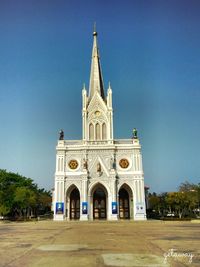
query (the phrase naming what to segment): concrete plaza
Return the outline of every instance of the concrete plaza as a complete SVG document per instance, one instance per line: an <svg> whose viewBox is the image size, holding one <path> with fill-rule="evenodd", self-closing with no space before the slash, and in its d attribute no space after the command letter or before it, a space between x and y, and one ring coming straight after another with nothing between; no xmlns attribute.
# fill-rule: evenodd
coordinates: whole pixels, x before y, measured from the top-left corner
<svg viewBox="0 0 200 267"><path fill-rule="evenodd" d="M141 222L131 221L119 221L113 222L103 221L85 222L71 221L57 222L49 220L50 221L26 222L22 223L10 222L0 222L0 266L13 267L39 267L43 266L52 267L79 267L84 266L88 267L119 266L127 267L138 266L147 267L170 266L200 266L200 222L174 222L152 221Z"/></svg>

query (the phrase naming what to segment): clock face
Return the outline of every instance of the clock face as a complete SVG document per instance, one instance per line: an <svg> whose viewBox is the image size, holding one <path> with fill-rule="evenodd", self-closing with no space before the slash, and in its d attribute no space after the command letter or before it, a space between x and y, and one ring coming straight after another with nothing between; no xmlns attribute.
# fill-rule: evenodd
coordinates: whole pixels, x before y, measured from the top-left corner
<svg viewBox="0 0 200 267"><path fill-rule="evenodd" d="M128 168L129 164L129 161L128 160L123 158L123 160L122 158L119 162L120 167L124 169L127 168Z"/></svg>
<svg viewBox="0 0 200 267"><path fill-rule="evenodd" d="M68 164L69 168L72 169L77 169L78 165L78 164L77 160L70 160Z"/></svg>

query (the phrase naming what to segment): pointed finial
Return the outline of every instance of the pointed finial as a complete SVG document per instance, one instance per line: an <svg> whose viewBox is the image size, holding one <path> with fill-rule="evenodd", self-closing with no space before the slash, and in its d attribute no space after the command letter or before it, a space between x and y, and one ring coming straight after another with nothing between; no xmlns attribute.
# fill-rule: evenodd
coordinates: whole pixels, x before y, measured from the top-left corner
<svg viewBox="0 0 200 267"><path fill-rule="evenodd" d="M94 22L94 23L93 36L97 36L96 27L96 22Z"/></svg>
<svg viewBox="0 0 200 267"><path fill-rule="evenodd" d="M86 88L85 87L85 83L83 83L83 87L84 91Z"/></svg>
<svg viewBox="0 0 200 267"><path fill-rule="evenodd" d="M108 85L109 89L111 88L111 84L109 80L109 87Z"/></svg>

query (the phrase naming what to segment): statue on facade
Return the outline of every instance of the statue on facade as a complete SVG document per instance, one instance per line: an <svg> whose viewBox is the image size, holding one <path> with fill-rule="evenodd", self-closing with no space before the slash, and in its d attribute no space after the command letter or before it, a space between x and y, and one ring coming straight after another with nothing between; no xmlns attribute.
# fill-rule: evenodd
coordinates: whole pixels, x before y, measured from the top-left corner
<svg viewBox="0 0 200 267"><path fill-rule="evenodd" d="M64 131L61 129L59 133L59 140L64 140Z"/></svg>
<svg viewBox="0 0 200 267"><path fill-rule="evenodd" d="M83 162L83 167L84 169L88 169L88 163L86 159L84 157Z"/></svg>
<svg viewBox="0 0 200 267"><path fill-rule="evenodd" d="M113 164L114 162L113 157L111 157L110 162L110 169L113 169Z"/></svg>
<svg viewBox="0 0 200 267"><path fill-rule="evenodd" d="M133 130L133 139L138 139L137 130L135 127Z"/></svg>
<svg viewBox="0 0 200 267"><path fill-rule="evenodd" d="M110 162L110 167L111 169L115 169L115 164L116 166L115 162L115 158L111 157Z"/></svg>
<svg viewBox="0 0 200 267"><path fill-rule="evenodd" d="M99 172L100 174L101 170L101 165L99 161L97 164L97 172Z"/></svg>

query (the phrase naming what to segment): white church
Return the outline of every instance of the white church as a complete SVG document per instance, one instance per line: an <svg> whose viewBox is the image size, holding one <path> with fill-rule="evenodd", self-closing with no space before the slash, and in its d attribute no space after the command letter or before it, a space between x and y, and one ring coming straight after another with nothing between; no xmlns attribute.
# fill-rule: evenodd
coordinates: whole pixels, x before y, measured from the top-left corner
<svg viewBox="0 0 200 267"><path fill-rule="evenodd" d="M102 73L97 42L97 33L95 29L93 33L93 42L89 94L84 86L82 93L82 140L64 140L64 134L62 130L56 148L56 162L55 185L53 201L54 215L54 220L118 220L122 219L141 220L146 220L146 212L144 186L144 176L142 162L141 148L136 129L134 129L132 139L114 139L113 130L113 121L112 90L109 84L106 96L104 88Z"/></svg>

